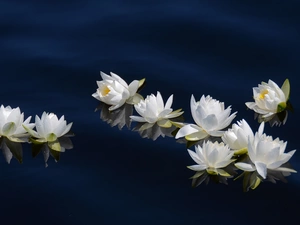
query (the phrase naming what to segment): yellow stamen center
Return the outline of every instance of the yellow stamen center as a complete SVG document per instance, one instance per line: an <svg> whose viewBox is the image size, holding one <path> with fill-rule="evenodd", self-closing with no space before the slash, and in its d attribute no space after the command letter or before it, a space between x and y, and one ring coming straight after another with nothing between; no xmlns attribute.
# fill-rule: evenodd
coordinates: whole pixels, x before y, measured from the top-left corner
<svg viewBox="0 0 300 225"><path fill-rule="evenodd" d="M266 89L264 90L262 90L258 97L260 99L264 99L266 94L268 94L268 90Z"/></svg>
<svg viewBox="0 0 300 225"><path fill-rule="evenodd" d="M110 91L110 90L106 85L101 91L102 96L106 96Z"/></svg>

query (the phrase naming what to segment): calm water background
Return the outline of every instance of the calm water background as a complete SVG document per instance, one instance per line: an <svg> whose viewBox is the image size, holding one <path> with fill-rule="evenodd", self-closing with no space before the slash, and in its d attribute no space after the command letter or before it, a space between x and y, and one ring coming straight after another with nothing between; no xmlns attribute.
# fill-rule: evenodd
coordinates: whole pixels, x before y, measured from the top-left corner
<svg viewBox="0 0 300 225"><path fill-rule="evenodd" d="M145 96L160 90L165 100L174 93L173 109L184 108L186 122L192 122L189 106L191 93L199 100L203 93L225 102L226 106L232 105L233 111L238 111L235 121L245 118L255 131L259 124L254 120L252 111L246 110L244 103L252 100L252 88L262 81L272 80L281 85L287 77L291 83L291 101L295 109L284 126L271 128L268 124L265 129L268 134L288 141L287 151L299 148L299 78L300 28L299 1L229 1L222 0L190 1L103 1L99 0L89 1L77 0L45 1L1 0L0 5L0 71L1 77L0 104L18 107L28 116L41 115L43 111L54 112L59 116L64 115L68 122L74 122L72 129L76 135L72 139L74 148L63 153L59 162L49 159L49 167L45 168L42 154L32 160L30 144L23 144L23 164L19 164L14 158L9 165L0 157L0 218L3 224L160 224L298 224L299 217L300 185L298 173L288 177L288 183L264 183L254 191L243 193L241 181L229 181L229 186L211 183L193 189L188 178L194 174L185 166L193 164L184 145L176 143L173 138L160 138L156 141L141 138L138 133L125 129L112 128L99 118L99 112L93 112L99 103L90 95L96 91L96 80L100 80L99 71L118 73L128 82L146 77L147 83L141 94ZM300 154L298 150L290 161L295 169L299 171Z"/></svg>

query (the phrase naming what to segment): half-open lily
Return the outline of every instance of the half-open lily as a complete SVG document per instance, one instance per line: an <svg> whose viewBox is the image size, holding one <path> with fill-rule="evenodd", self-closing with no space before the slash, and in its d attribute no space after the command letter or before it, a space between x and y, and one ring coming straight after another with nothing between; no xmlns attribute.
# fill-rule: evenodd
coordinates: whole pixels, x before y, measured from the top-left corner
<svg viewBox="0 0 300 225"><path fill-rule="evenodd" d="M145 79L139 80L141 81L136 80L132 81L129 85L119 76L111 72L111 76L108 75L102 72L99 72L103 80L101 81L97 81L98 88L96 92L92 96L98 100L110 105L109 111L114 110L120 107L125 103L132 104L137 104L143 97L137 93L139 87L143 86Z"/></svg>
<svg viewBox="0 0 300 225"><path fill-rule="evenodd" d="M265 134L263 134L264 122L262 122L259 128L258 132L256 132L255 136L253 141L250 140L250 137L248 137L248 153L251 163L239 162L234 165L239 169L250 172L255 171L264 179L266 179L268 170L271 170L287 172L297 172L294 170L289 168L281 167L284 163L288 162L291 157L292 157L296 150L291 151L287 153L284 153L287 143L282 141L277 138L273 140L272 136L268 136Z"/></svg>
<svg viewBox="0 0 300 225"><path fill-rule="evenodd" d="M256 87L253 88L253 94L254 102L247 102L245 103L248 108L253 110L257 113L262 114L263 117L268 117L276 113L279 113L285 110L287 107L288 102L290 94L290 84L288 79L286 79L281 88L274 82L271 80L267 81L269 83L263 82Z"/></svg>
<svg viewBox="0 0 300 225"><path fill-rule="evenodd" d="M200 101L196 102L194 97L192 94L190 104L192 116L196 124L188 124L179 129L178 133L177 133L175 138L185 137L189 141L197 141L205 138L209 136L213 136L218 137L222 136L225 131L221 130L225 128L230 125L230 124L235 117L236 116L236 112L230 115L231 111L231 105L225 109L224 103L212 98L209 95L205 97L204 94L201 98Z"/></svg>
<svg viewBox="0 0 300 225"><path fill-rule="evenodd" d="M21 113L19 107L15 108L11 108L10 106L5 107L1 104L0 111L0 137L6 137L10 140L14 142L25 142L29 136L29 135L22 125L26 125L28 128L33 129L35 125L34 123L30 123L31 116L29 117L24 121L24 113Z"/></svg>
<svg viewBox="0 0 300 225"><path fill-rule="evenodd" d="M235 154L242 154L247 152L248 142L248 137L250 137L250 141L253 141L254 137L253 131L246 121L244 119L242 120L237 122L237 124L233 124L231 129L229 129L224 133L222 137L221 137L224 143L228 144L231 149L234 150Z"/></svg>
<svg viewBox="0 0 300 225"><path fill-rule="evenodd" d="M222 176L230 176L223 168L227 166L232 162L235 160L231 158L233 157L234 152L230 150L229 146L224 144L225 143L221 142L222 143L206 141L208 142L204 142L202 148L200 145L196 145L195 148L195 152L192 151L188 149L188 152L191 157L197 164L197 165L188 166L189 169L196 171L202 171L206 170L208 174L216 175L220 174Z"/></svg>
<svg viewBox="0 0 300 225"><path fill-rule="evenodd" d="M61 147L58 140L57 139L65 135L70 131L72 124L72 123L67 124L63 115L59 120L58 117L53 113L49 113L43 112L43 113L40 119L36 114L35 121L36 127L36 131L32 130L28 126L24 125L23 126L34 139L30 140L36 143L41 143L48 142L49 147L54 150L61 151Z"/></svg>
<svg viewBox="0 0 300 225"><path fill-rule="evenodd" d="M163 99L159 91L157 91L157 95L152 94L147 96L145 100L141 100L138 104L134 105L135 109L140 116L130 116L130 118L134 121L147 123L146 126L148 128L152 127L157 121L158 126L165 127L171 127L172 125L171 121L169 119L175 118L178 117L183 114L183 110L182 112L181 109L175 111L171 108L173 101L173 95L170 96L165 105Z"/></svg>

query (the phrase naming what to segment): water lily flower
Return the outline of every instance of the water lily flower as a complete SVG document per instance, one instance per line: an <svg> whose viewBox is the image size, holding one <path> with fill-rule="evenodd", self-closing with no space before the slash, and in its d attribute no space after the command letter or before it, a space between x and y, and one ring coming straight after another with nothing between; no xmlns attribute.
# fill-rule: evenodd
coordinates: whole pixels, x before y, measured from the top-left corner
<svg viewBox="0 0 300 225"><path fill-rule="evenodd" d="M159 91L157 91L157 95L152 94L147 96L145 100L141 100L138 104L134 105L135 109L140 116L130 116L130 118L134 121L141 122L145 122L149 124L147 127L149 128L155 124L157 122L158 125L162 127L169 127L173 126L169 119L178 117L183 114L183 110L182 112L181 109L175 111L171 108L173 101L173 95L170 96L165 105L163 99Z"/></svg>
<svg viewBox="0 0 300 225"><path fill-rule="evenodd" d="M129 85L119 76L111 72L111 76L108 75L102 72L99 72L103 80L101 81L97 81L98 88L96 92L92 96L98 100L112 106L108 109L111 111L116 109L120 107L125 103L131 104L135 104L139 102L143 97L137 93L139 87L144 83L145 79L139 80L141 81L136 80L132 81Z"/></svg>
<svg viewBox="0 0 300 225"><path fill-rule="evenodd" d="M235 154L242 154L247 152L248 141L248 137L250 137L250 141L253 141L254 137L253 131L246 121L244 119L242 120L237 122L237 124L233 124L231 129L229 129L224 133L222 137L221 137L224 143L228 144L231 149L234 150Z"/></svg>
<svg viewBox="0 0 300 225"><path fill-rule="evenodd" d="M35 131L27 126L23 125L23 126L34 139L33 141L36 143L41 143L48 142L50 148L54 150L61 150L61 147L57 138L61 137L68 133L71 129L72 123L67 124L63 115L59 120L58 117L53 113L49 113L43 112L43 113L40 119L39 116L35 116L36 131Z"/></svg>
<svg viewBox="0 0 300 225"><path fill-rule="evenodd" d="M31 116L29 117L24 121L24 113L21 113L20 109L19 107L15 108L11 108L10 106L5 107L1 104L0 111L0 137L6 137L10 140L14 142L25 142L27 139L29 135L22 125L25 125L30 128L34 128L35 124L34 123L30 123Z"/></svg>
<svg viewBox="0 0 300 225"><path fill-rule="evenodd" d="M256 132L253 141L250 140L250 137L248 137L248 154L251 161L250 163L241 162L235 163L236 167L242 170L250 172L255 171L264 179L266 179L268 170L272 170L286 172L297 172L294 170L289 168L281 167L281 165L285 163L292 157L296 150L291 151L287 153L284 153L287 143L282 141L277 138L273 140L272 136L268 136L265 134L263 134L264 122L262 122L259 128L258 132Z"/></svg>
<svg viewBox="0 0 300 225"><path fill-rule="evenodd" d="M274 82L271 80L268 81L268 83L263 82L256 87L253 88L253 97L255 102L247 102L245 103L248 108L254 110L255 112L264 115L261 117L268 117L276 113L277 113L281 112L287 108L287 102L289 98L290 92L290 86L289 81L290 80L286 79L281 88Z"/></svg>
<svg viewBox="0 0 300 225"><path fill-rule="evenodd" d="M204 94L201 98L200 101L196 102L194 97L192 94L190 104L192 116L196 124L188 124L179 129L178 133L176 134L175 138L185 137L188 141L197 141L205 138L209 136L213 136L218 137L222 136L225 131L220 131L227 127L232 121L236 117L236 112L230 115L231 111L231 105L225 109L224 103L212 98L209 95L205 97Z"/></svg>
<svg viewBox="0 0 300 225"><path fill-rule="evenodd" d="M217 141L213 143L214 142L206 141L208 142L204 142L202 148L200 145L196 145L195 148L195 152L192 151L188 149L188 152L191 157L197 164L197 165L188 166L189 169L196 171L201 171L205 170L210 174L215 175L219 174L222 176L230 176L223 168L227 166L232 162L235 160L231 159L234 153L234 152L230 150L229 146L224 144L223 142L219 143Z"/></svg>

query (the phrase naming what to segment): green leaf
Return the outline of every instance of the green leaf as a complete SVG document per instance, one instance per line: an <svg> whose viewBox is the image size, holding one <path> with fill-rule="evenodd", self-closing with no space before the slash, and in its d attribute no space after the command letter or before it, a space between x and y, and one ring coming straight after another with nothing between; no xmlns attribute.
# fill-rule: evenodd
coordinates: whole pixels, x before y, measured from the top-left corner
<svg viewBox="0 0 300 225"><path fill-rule="evenodd" d="M60 153L61 149L61 146L58 140L54 140L56 141L48 142L48 144L49 148L55 151L59 151Z"/></svg>
<svg viewBox="0 0 300 225"><path fill-rule="evenodd" d="M281 112L285 110L287 106L286 102L282 102L278 104L277 109L277 113Z"/></svg>
<svg viewBox="0 0 300 225"><path fill-rule="evenodd" d="M260 178L258 177L256 177L256 179L254 183L251 187L252 190L253 188L253 190L257 188L261 182Z"/></svg>
<svg viewBox="0 0 300 225"><path fill-rule="evenodd" d="M239 155L246 154L248 151L246 147L235 151L234 154L235 155Z"/></svg>
<svg viewBox="0 0 300 225"><path fill-rule="evenodd" d="M185 124L181 122L179 122L171 121L171 122L174 126L178 128L182 128Z"/></svg>
<svg viewBox="0 0 300 225"><path fill-rule="evenodd" d="M53 133L50 133L47 137L47 141L49 142L53 142L57 140L57 136Z"/></svg>
<svg viewBox="0 0 300 225"><path fill-rule="evenodd" d="M286 79L283 84L281 88L281 89L285 95L287 101L290 97L290 83L288 79Z"/></svg>
<svg viewBox="0 0 300 225"><path fill-rule="evenodd" d="M37 144L37 145L45 143L46 142L39 141L42 139L35 139L31 137L30 136L29 141L33 143L33 144Z"/></svg>
<svg viewBox="0 0 300 225"><path fill-rule="evenodd" d="M167 119L165 119L157 121L158 126L166 128L168 128L172 127L172 125L171 121Z"/></svg>
<svg viewBox="0 0 300 225"><path fill-rule="evenodd" d="M230 177L231 175L227 172L224 170L219 168L218 170L217 168L217 173L224 177Z"/></svg>
<svg viewBox="0 0 300 225"><path fill-rule="evenodd" d="M139 79L139 83L138 87L140 88L145 84L145 80L147 79L144 78L140 80Z"/></svg>

